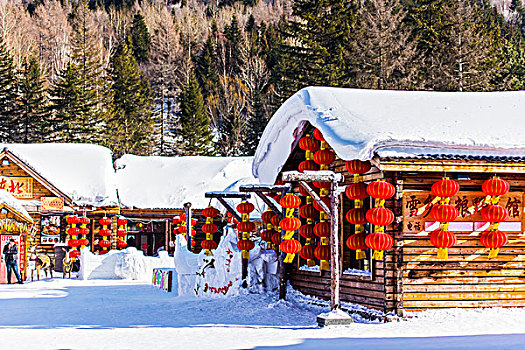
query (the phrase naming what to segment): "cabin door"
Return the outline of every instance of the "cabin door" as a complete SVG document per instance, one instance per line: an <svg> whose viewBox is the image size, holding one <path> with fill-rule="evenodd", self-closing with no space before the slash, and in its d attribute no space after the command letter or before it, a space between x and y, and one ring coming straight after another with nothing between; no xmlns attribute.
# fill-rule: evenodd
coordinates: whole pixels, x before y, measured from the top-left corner
<svg viewBox="0 0 525 350"><path fill-rule="evenodd" d="M0 235L0 253L3 252L4 246L6 246L10 239L14 239L15 243L18 247L18 268L21 275L23 271L23 265L21 251L26 248L21 246L20 235ZM0 261L0 284L7 284L7 271L5 261ZM11 282L13 283L17 282L16 276L12 271L11 278Z"/></svg>

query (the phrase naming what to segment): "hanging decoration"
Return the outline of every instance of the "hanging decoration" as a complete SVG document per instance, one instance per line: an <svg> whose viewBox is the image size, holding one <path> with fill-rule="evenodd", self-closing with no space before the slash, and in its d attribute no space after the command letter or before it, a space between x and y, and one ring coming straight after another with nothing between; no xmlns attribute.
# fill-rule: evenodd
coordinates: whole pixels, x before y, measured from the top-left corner
<svg viewBox="0 0 525 350"><path fill-rule="evenodd" d="M448 259L448 249L458 243L454 232L448 231L449 223L455 220L459 214L458 210L452 205L450 205L450 197L456 195L459 190L459 184L455 181L445 177L443 179L433 184L431 188L431 193L440 198L439 203L433 206L430 214L433 220L440 223L440 227L431 233L430 238L431 243L438 248L437 258L442 259Z"/></svg>
<svg viewBox="0 0 525 350"><path fill-rule="evenodd" d="M261 216L262 221L266 224L266 229L261 232L260 235L261 239L266 242L266 249L272 249L272 237L276 232L274 229L274 227L271 222L274 215L272 210L268 208L268 210L264 212Z"/></svg>
<svg viewBox="0 0 525 350"><path fill-rule="evenodd" d="M310 196L306 196L306 204L299 208L299 215L304 219L306 219L307 224L300 227L300 235L306 239L305 244L300 253L300 255L302 258L307 260L307 266L311 267L316 265L314 252L315 248L315 244L314 240L316 236L313 231L314 223L314 218L319 217L319 213L312 204L313 200Z"/></svg>
<svg viewBox="0 0 525 350"><path fill-rule="evenodd" d="M86 247L89 243L89 239L88 241L87 237L89 234L89 230L86 226L90 223L90 219L85 216L80 218L79 219L80 226L79 235L80 235L79 242L80 251Z"/></svg>
<svg viewBox="0 0 525 350"><path fill-rule="evenodd" d="M209 206L202 211L203 216L206 217L206 223L202 226L202 230L206 235L206 239L201 242L201 247L205 250L205 254L210 255L212 254L211 251L217 248L217 243L213 239L213 234L217 232L218 228L213 222L214 218L219 215L219 211L213 207Z"/></svg>
<svg viewBox="0 0 525 350"><path fill-rule="evenodd" d="M300 219L294 216L294 212L301 204L300 198L293 194L289 193L280 199L280 204L285 210L285 217L280 222L280 226L283 231L285 231L280 245L280 249L287 254L283 262L286 263L291 263L295 256L295 254L300 252L302 246L300 242L294 239L295 231L301 227L301 223Z"/></svg>
<svg viewBox="0 0 525 350"><path fill-rule="evenodd" d="M347 221L354 225L354 234L349 237L346 241L347 247L356 251L356 259L362 259L366 258L366 254L364 250L366 246L364 242L365 238L365 233L364 226L368 222L366 218L366 211L363 207L363 200L368 197L367 187L363 180L362 175L371 169L371 165L369 161L361 161L357 159L345 162L345 167L353 176L353 183L347 186L345 192L347 198L354 201L354 208L350 209L346 214Z"/></svg>
<svg viewBox="0 0 525 350"><path fill-rule="evenodd" d="M117 223L118 227L117 232L117 240L116 244L118 249L125 249L127 246L126 238L127 234L127 229L126 225L128 220L123 216L119 216L117 219Z"/></svg>
<svg viewBox="0 0 525 350"><path fill-rule="evenodd" d="M375 207L367 211L366 215L366 219L373 227L373 233L369 234L365 239L366 246L373 250L372 258L376 260L383 260L383 252L393 247L393 238L388 234L384 232L386 226L392 223L394 216L390 209L384 208L385 200L390 198L395 194L395 189L393 185L383 180L379 180L369 184L367 187L367 193L375 199Z"/></svg>
<svg viewBox="0 0 525 350"><path fill-rule="evenodd" d="M249 221L249 215L255 208L253 204L248 202L244 200L236 207L237 211L242 214L242 221L237 224L237 230L242 233L242 239L237 242L238 249L242 251L242 259L249 259L249 251L255 247L254 242L250 240L250 232L255 231L255 224Z"/></svg>
<svg viewBox="0 0 525 350"><path fill-rule="evenodd" d="M274 228L276 232L272 234L272 243L276 252L279 253L280 249L281 238L281 234L280 219L278 215L274 215L271 220L271 223Z"/></svg>
<svg viewBox="0 0 525 350"><path fill-rule="evenodd" d="M102 240L99 240L98 245L103 249L98 253L101 254L105 254L109 252L108 248L111 246L111 243L109 239L108 239L111 235L111 230L107 228L109 227L107 226L111 225L111 220L109 218L105 216L100 219L99 218L99 223L102 227L99 231L99 235L102 236Z"/></svg>
<svg viewBox="0 0 525 350"><path fill-rule="evenodd" d="M180 217L181 216L176 216L172 219L173 229L172 231L174 235L176 235L180 233L179 230L179 226L181 225L182 221Z"/></svg>
<svg viewBox="0 0 525 350"><path fill-rule="evenodd" d="M483 220L489 222L490 224L489 228L480 235L480 243L485 247L490 249L488 257L490 259L497 257L500 248L508 242L508 235L504 232L498 230L500 222L506 221L509 215L507 210L505 207L498 205L501 196L510 191L510 184L506 181L496 176L485 181L482 185L482 190L487 196L491 196L490 203L480 211Z"/></svg>
<svg viewBox="0 0 525 350"><path fill-rule="evenodd" d="M77 234L78 235L80 230L75 226L79 223L79 219L76 215L72 215L67 217L67 221L70 226L71 227L67 230L68 236L67 245L72 248L69 252L69 256L74 259L75 259L80 255L80 251L76 249L79 245L79 242L77 238Z"/></svg>

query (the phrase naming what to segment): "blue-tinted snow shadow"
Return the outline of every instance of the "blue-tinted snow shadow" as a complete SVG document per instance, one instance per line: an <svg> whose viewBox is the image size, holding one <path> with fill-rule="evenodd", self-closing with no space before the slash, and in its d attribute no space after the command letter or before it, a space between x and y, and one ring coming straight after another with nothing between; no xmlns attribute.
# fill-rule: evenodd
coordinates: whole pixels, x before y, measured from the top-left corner
<svg viewBox="0 0 525 350"><path fill-rule="evenodd" d="M257 350L271 350L275 349L286 350L293 350L297 349L306 350L337 350L341 349L364 350L377 349L400 350L442 350L446 349L463 350L474 350L487 349L498 350L502 349L509 350L521 350L525 349L525 334L509 334L507 335L482 335L460 336L435 337L381 338L343 338L321 339L306 339L301 343L293 345L273 347L269 346L256 347L250 349Z"/></svg>
<svg viewBox="0 0 525 350"><path fill-rule="evenodd" d="M275 300L275 296L255 294L248 294L233 298L208 299L204 298L181 298L161 291L149 285L130 285L98 286L78 286L62 288L50 288L49 295L58 292L66 296L0 299L0 328L11 328L48 329L64 327L72 327L82 329L140 328L153 327L172 327L177 328L193 326L242 327L249 328L273 327L296 329L315 328L315 314L308 310L280 305L269 307Z"/></svg>

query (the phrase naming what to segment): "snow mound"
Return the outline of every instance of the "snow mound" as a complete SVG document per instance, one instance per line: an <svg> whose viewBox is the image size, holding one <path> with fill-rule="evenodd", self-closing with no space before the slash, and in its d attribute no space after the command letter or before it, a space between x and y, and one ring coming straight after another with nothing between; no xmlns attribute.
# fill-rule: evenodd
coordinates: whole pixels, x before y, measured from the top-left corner
<svg viewBox="0 0 525 350"><path fill-rule="evenodd" d="M33 220L29 214L23 206L19 200L18 200L8 192L6 190L0 189L0 204L5 204L13 209L23 216L28 220L33 223Z"/></svg>
<svg viewBox="0 0 525 350"><path fill-rule="evenodd" d="M272 183L291 153L294 141L307 121L321 131L328 143L341 159L347 160L356 159L369 160L382 149L389 150L388 156L394 156L398 153L426 154L427 150L436 153L455 154L459 152L474 155L520 156L525 154L525 125L522 121L522 112L525 108L525 92L436 92L367 90L320 87L309 87L301 90L288 99L271 118L263 134L254 158L253 173L262 183Z"/></svg>

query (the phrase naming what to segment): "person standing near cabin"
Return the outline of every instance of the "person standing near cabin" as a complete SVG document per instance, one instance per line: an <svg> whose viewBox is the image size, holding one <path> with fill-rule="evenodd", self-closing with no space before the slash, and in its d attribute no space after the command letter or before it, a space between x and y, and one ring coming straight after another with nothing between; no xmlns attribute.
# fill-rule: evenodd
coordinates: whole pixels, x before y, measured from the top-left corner
<svg viewBox="0 0 525 350"><path fill-rule="evenodd" d="M4 246L3 253L3 258L5 262L7 270L7 280L8 284L11 284L11 271L13 270L17 279L19 284L23 284L19 273L17 264L18 254L17 244L16 246L14 239L10 239L7 245Z"/></svg>

